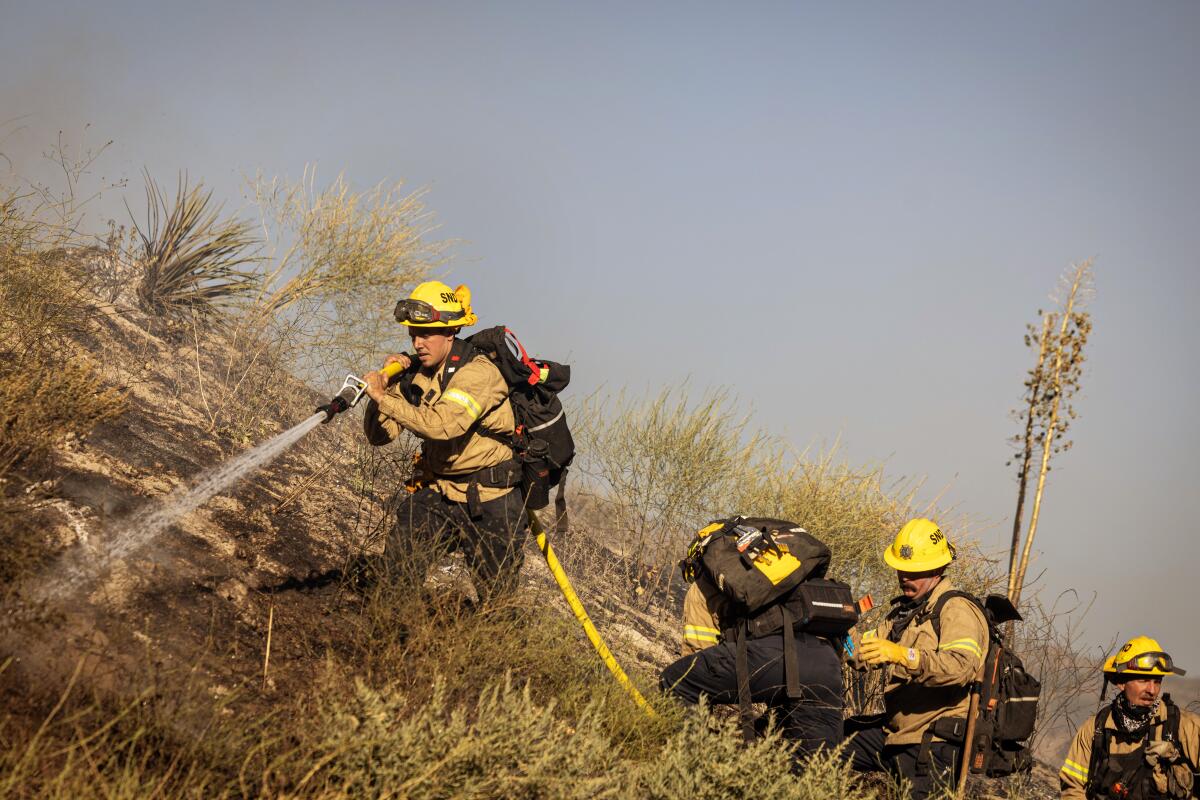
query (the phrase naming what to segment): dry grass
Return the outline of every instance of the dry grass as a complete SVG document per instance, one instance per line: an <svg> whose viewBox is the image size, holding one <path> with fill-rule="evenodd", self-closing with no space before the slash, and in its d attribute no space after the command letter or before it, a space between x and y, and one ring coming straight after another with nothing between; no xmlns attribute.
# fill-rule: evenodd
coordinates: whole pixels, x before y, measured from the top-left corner
<svg viewBox="0 0 1200 800"><path fill-rule="evenodd" d="M0 542L0 595L6 596L16 581L41 565L52 549L37 525L43 490L41 479L49 475L55 448L69 440L85 436L98 423L119 414L123 406L122 397L99 379L93 355L79 350L75 340L90 327L95 311L81 289L83 278L57 248L46 250L43 241L55 238L22 207L21 199L13 196L0 204Z"/></svg>
<svg viewBox="0 0 1200 800"><path fill-rule="evenodd" d="M572 419L580 449L577 465L592 534L626 557L632 569L623 577L630 592L647 605L655 602L670 607L678 579L677 565L695 531L709 520L736 513L792 519L830 545L836 555L831 573L881 600L894 594L894 573L883 564L880 555L904 521L916 515L935 516L962 552L957 579L974 590L995 584L993 565L980 557L967 519L917 502L918 483L888 483L881 465L853 466L840 459L836 449L810 457L763 431L755 430L728 391L718 391L692 404L678 392L668 390L640 399L621 394L613 399L594 396L575 409Z"/></svg>

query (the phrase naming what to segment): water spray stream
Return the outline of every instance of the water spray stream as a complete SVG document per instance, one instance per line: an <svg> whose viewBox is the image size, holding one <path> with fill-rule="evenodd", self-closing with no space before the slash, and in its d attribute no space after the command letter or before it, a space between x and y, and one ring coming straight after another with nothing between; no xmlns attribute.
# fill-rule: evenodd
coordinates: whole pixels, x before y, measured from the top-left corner
<svg viewBox="0 0 1200 800"><path fill-rule="evenodd" d="M39 593L45 598L59 595L84 579L101 571L112 562L125 558L153 540L173 524L249 474L274 460L327 418L325 411L318 411L304 421L263 443L204 472L188 486L178 489L127 520L122 533L95 546L85 546L62 560L56 570L58 574L41 585Z"/></svg>
<svg viewBox="0 0 1200 800"><path fill-rule="evenodd" d="M249 474L271 462L319 425L356 405L365 394L366 384L362 379L349 375L336 397L307 419L267 441L203 472L189 486L180 488L132 516L124 525L124 532L96 545L86 544L65 556L56 566L53 574L40 583L34 593L36 599L46 600L63 595L88 578L99 573L112 563L127 557L151 542L176 522ZM393 362L380 370L389 378L402 369Z"/></svg>

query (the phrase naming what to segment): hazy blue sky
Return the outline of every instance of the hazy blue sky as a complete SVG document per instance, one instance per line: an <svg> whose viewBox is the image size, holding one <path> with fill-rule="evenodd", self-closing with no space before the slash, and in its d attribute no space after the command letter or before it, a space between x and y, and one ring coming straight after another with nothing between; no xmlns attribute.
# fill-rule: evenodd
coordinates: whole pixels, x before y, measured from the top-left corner
<svg viewBox="0 0 1200 800"><path fill-rule="evenodd" d="M1200 231L1200 3L646 4L13 3L0 6L0 121L8 120L2 149L19 160L62 128L73 141L116 139L102 163L105 175L131 177L131 204L141 204L137 176L144 165L163 180L184 169L238 203L240 175L260 169L297 176L310 161L328 178L343 170L358 187L393 178L426 187L443 235L464 239L449 279L471 283L484 323L507 322L548 356L572 361L578 394L603 385L653 389L689 380L692 392L726 384L754 406L756 422L802 446L842 438L843 452L854 462L885 460L893 476L927 475L930 493L948 484L947 500L984 522L989 545L1005 540L1015 492L1006 443L1029 356L1020 339L1068 262L1096 256L1095 331L1073 434L1078 444L1051 473L1040 538L1047 586L1100 593L1087 630L1095 641L1142 632L1158 636L1185 666L1200 669L1196 467L1200 370L1197 363Z"/></svg>

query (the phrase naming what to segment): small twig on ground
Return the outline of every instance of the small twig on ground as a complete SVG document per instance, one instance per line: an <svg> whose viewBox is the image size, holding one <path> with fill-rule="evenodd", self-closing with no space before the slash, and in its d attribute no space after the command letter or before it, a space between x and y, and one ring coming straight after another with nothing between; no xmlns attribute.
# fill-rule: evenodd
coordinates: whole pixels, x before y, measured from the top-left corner
<svg viewBox="0 0 1200 800"><path fill-rule="evenodd" d="M262 687L265 692L268 685L268 674L273 625L273 604L269 607L268 626L264 654Z"/></svg>
<svg viewBox="0 0 1200 800"><path fill-rule="evenodd" d="M280 502L274 508L273 513L278 513L290 504L319 477L323 475L329 468L330 464L323 464L300 483L294 491L289 494Z"/></svg>

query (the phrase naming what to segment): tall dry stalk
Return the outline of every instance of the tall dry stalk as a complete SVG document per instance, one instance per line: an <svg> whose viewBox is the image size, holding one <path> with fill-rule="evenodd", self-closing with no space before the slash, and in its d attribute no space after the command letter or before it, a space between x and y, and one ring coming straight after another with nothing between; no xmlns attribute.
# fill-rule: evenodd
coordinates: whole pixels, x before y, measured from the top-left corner
<svg viewBox="0 0 1200 800"><path fill-rule="evenodd" d="M1008 576L1008 595L1012 597L1017 571L1021 540L1020 536L1024 515L1024 507L1027 491L1029 474L1036 445L1035 429L1036 407L1041 397L1042 382L1045 376L1044 365L1052 327L1052 315L1039 311L1042 318L1042 329L1038 340L1038 354L1035 368L1031 370L1029 378L1026 382L1027 392L1027 404L1023 434L1014 437L1014 442L1020 446L1020 465L1018 469L1018 493L1010 549L1010 564ZM1035 329L1031 323L1025 338L1026 347L1032 346Z"/></svg>
<svg viewBox="0 0 1200 800"><path fill-rule="evenodd" d="M1092 259L1068 268L1061 282L1062 295L1061 310L1049 315L1051 328L1058 326L1047 343L1047 352L1052 358L1044 357L1033 381L1039 392L1030 400L1028 412L1032 417L1031 424L1041 431L1041 457L1029 526L1015 574L1010 577L1010 598L1016 605L1019 601L1033 544L1035 540L1051 455L1070 449L1074 442L1064 439L1070 423L1076 416L1070 400L1078 389L1085 357L1083 351L1092 329L1091 313L1081 310L1091 294L1092 284Z"/></svg>

